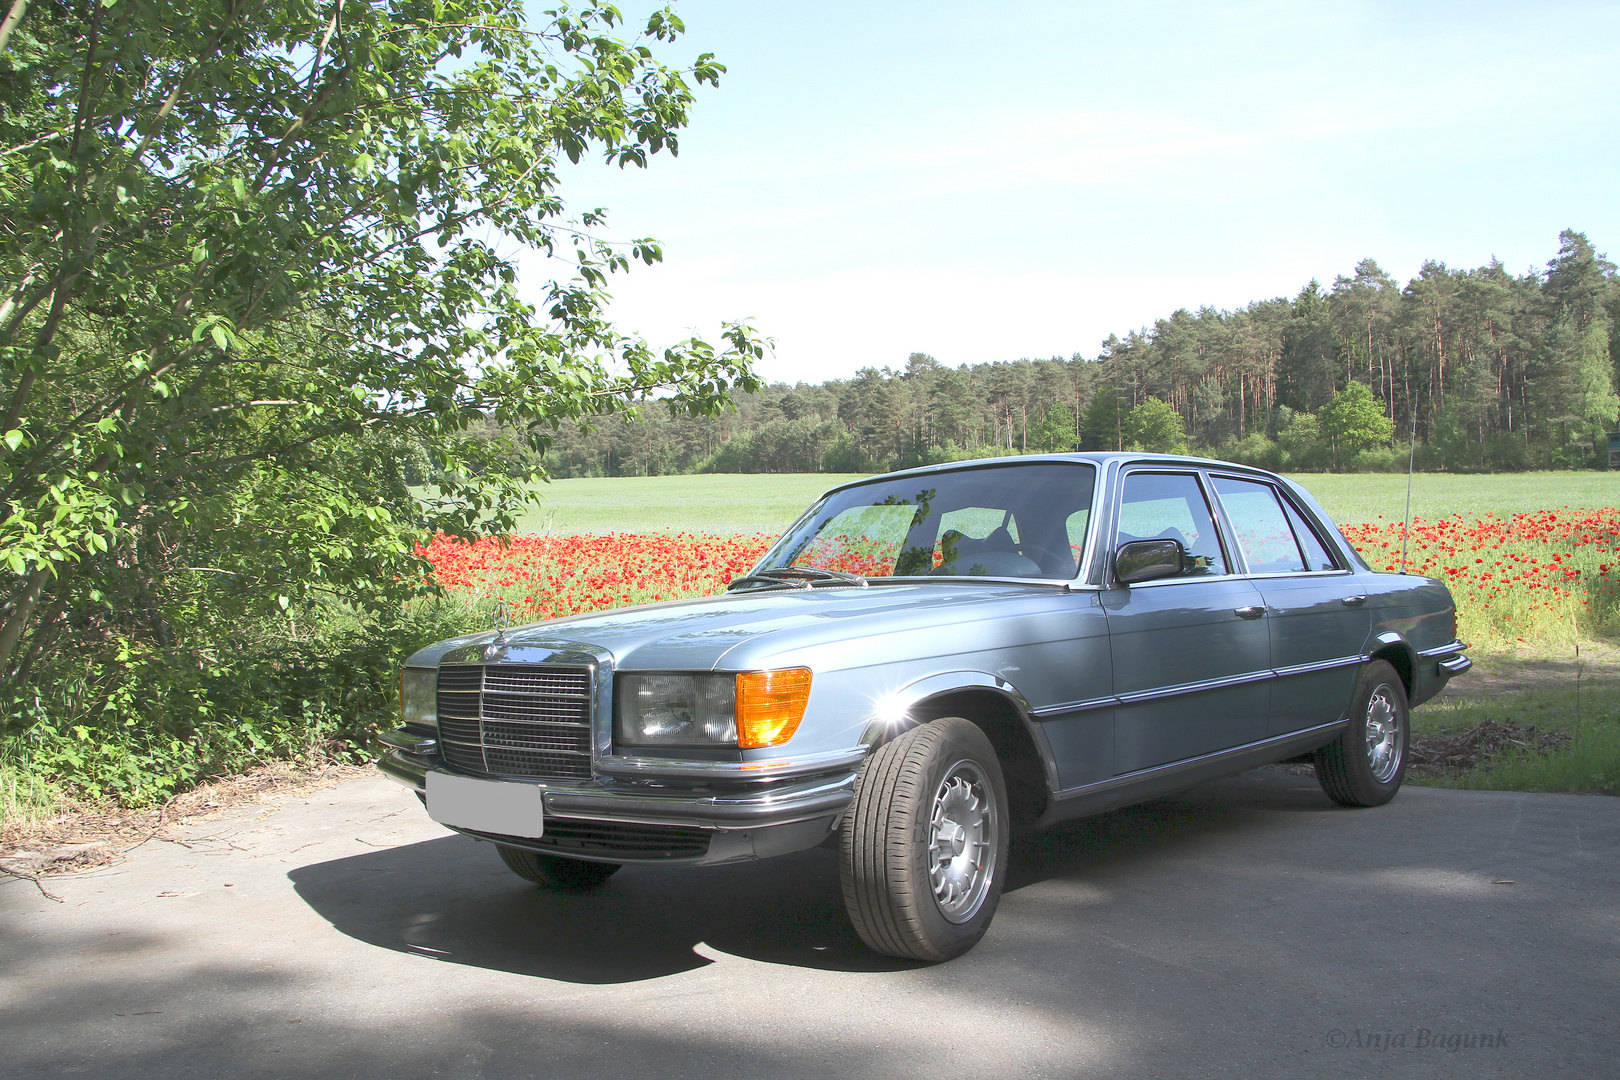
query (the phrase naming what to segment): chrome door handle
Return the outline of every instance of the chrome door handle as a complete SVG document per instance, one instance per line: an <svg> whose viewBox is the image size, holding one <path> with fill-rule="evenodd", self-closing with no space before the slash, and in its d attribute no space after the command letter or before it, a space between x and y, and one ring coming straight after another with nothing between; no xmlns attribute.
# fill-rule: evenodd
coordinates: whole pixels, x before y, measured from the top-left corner
<svg viewBox="0 0 1620 1080"><path fill-rule="evenodd" d="M1261 606L1247 606L1235 609L1235 614L1242 618L1251 620L1262 617L1267 610Z"/></svg>
<svg viewBox="0 0 1620 1080"><path fill-rule="evenodd" d="M1367 598L1365 595L1354 595L1342 598L1341 603L1348 607L1358 607L1365 603Z"/></svg>

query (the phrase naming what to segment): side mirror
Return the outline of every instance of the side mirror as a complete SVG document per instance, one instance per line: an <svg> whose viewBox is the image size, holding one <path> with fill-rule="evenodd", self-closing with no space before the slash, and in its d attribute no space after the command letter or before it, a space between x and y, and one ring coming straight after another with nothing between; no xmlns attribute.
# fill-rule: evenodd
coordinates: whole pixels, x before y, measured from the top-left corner
<svg viewBox="0 0 1620 1080"><path fill-rule="evenodd" d="M1115 560L1115 577L1120 584L1129 584L1179 575L1183 570L1185 553L1180 542L1172 539L1130 541L1117 548Z"/></svg>

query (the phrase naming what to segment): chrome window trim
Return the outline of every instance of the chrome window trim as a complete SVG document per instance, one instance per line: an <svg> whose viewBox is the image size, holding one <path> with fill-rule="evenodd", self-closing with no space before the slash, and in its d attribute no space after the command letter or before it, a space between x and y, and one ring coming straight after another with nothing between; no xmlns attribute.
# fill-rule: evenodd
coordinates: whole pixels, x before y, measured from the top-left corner
<svg viewBox="0 0 1620 1080"><path fill-rule="evenodd" d="M801 526L832 494L879 481L887 481L910 474L923 475L940 472L963 472L989 468L1015 468L1022 465L1057 464L1090 469L1093 479L1087 526L1088 533L1075 573L1067 576L1006 578L957 575L937 578L925 575L901 577L890 576L868 578L872 582L902 582L967 580L972 581L1004 581L1025 584L1042 584L1068 586L1085 582L1090 571L1097 532L1097 509L1105 493L1105 475L1115 464L1110 462L1106 468L1096 461L1032 455L1027 458L1001 458L975 462L952 463L884 474L839 485L825 491L781 533L749 571L753 574L772 557L785 539Z"/></svg>
<svg viewBox="0 0 1620 1080"><path fill-rule="evenodd" d="M1252 573L1243 576L1255 579L1272 579L1296 577L1320 577L1340 575L1349 576L1354 572L1346 569L1334 569L1334 570L1266 572Z"/></svg>

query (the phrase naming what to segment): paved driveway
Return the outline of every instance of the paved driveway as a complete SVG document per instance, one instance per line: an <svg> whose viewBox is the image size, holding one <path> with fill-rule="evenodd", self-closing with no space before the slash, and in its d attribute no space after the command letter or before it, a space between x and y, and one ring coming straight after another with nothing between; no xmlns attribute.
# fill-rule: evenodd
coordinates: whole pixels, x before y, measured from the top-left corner
<svg viewBox="0 0 1620 1080"><path fill-rule="evenodd" d="M194 831L190 847L151 841L118 867L49 882L57 904L20 879L0 881L0 1069L6 1076L175 1077L624 1077L1461 1076L1620 1076L1620 799L1407 789L1386 809L1335 810L1310 778L1264 769L1025 840L994 927L979 948L953 963L924 967L867 953L841 918L834 855L825 849L764 863L706 870L625 869L597 894L544 895L506 871L491 848L434 826L409 794L379 778L361 779L274 807L252 806Z"/></svg>

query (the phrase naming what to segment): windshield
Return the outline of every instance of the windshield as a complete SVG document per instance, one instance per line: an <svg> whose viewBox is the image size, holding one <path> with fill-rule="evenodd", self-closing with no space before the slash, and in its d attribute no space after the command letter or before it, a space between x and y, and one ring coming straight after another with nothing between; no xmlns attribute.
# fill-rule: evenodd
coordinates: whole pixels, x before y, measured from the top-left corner
<svg viewBox="0 0 1620 1080"><path fill-rule="evenodd" d="M991 466L876 481L833 492L772 547L754 572L779 572L792 566L872 577L969 576L1071 579L1076 573L1089 521L1095 473L1091 464L1045 462Z"/></svg>

